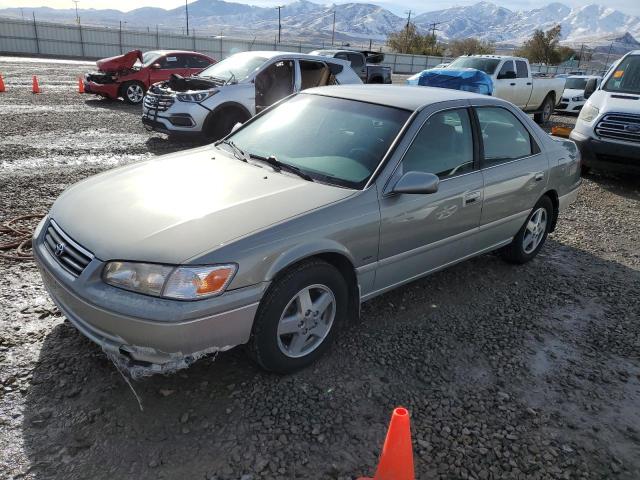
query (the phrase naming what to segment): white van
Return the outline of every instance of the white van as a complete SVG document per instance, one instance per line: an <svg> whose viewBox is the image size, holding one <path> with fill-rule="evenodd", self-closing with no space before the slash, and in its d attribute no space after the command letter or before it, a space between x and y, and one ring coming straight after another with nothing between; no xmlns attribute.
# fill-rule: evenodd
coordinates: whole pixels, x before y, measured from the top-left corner
<svg viewBox="0 0 640 480"><path fill-rule="evenodd" d="M581 111L570 137L579 147L582 154L583 170L594 167L609 171L627 172L640 174L640 49L628 53L610 68L598 88L596 79L588 80L584 95L588 99Z"/></svg>

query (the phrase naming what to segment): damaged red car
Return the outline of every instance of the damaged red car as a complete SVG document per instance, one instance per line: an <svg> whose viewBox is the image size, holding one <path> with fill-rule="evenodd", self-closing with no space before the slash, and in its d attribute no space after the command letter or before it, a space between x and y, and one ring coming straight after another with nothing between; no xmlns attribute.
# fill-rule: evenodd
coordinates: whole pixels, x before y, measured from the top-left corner
<svg viewBox="0 0 640 480"><path fill-rule="evenodd" d="M140 104L146 91L152 84L168 80L171 74L178 74L184 77L198 73L217 61L207 56L193 51L167 51L163 50L149 51L144 53L140 50L134 50L125 54L96 61L98 71L86 74L84 78L84 93L93 94L112 99L122 98L126 102L130 104Z"/></svg>

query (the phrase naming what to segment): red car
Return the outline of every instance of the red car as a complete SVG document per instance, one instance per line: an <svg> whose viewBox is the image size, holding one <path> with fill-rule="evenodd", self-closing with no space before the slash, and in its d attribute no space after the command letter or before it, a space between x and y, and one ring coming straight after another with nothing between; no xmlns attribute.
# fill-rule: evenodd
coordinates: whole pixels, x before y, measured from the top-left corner
<svg viewBox="0 0 640 480"><path fill-rule="evenodd" d="M84 80L84 92L88 94L94 94L113 99L121 97L129 104L140 104L147 89L154 83L168 80L171 74L178 74L185 77L198 73L217 61L203 54L190 51L168 51L162 50L143 52L139 50L134 50L122 55L108 58L97 61L98 72L86 74Z"/></svg>

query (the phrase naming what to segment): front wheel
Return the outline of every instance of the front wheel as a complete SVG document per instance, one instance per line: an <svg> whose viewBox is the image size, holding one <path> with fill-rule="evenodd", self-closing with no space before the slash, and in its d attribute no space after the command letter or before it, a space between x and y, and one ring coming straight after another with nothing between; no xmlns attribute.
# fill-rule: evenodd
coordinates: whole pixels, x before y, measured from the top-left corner
<svg viewBox="0 0 640 480"><path fill-rule="evenodd" d="M255 320L248 346L248 352L262 368L278 373L290 373L313 363L326 351L347 315L348 293L346 282L338 270L328 263L321 260L313 260L294 267L273 283L262 301Z"/></svg>
<svg viewBox="0 0 640 480"><path fill-rule="evenodd" d="M534 116L534 121L540 125L545 124L549 121L553 112L554 108L554 100L552 96L548 95L543 102L541 108L541 112L535 113Z"/></svg>
<svg viewBox="0 0 640 480"><path fill-rule="evenodd" d="M553 207L551 200L545 194L537 203L532 210L524 224L514 238L511 244L504 248L501 253L506 260L512 263L523 264L533 259L544 245L552 223Z"/></svg>
<svg viewBox="0 0 640 480"><path fill-rule="evenodd" d="M125 102L132 105L137 105L141 103L144 97L145 92L144 85L139 82L131 81L133 82L126 82L122 87L122 96Z"/></svg>

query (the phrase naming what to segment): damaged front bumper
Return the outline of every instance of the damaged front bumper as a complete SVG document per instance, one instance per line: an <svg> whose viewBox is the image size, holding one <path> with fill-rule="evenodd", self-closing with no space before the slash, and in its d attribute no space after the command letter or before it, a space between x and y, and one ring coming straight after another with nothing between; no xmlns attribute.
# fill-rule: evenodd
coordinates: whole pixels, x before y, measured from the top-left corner
<svg viewBox="0 0 640 480"><path fill-rule="evenodd" d="M174 371L188 366L196 360L207 354L226 350L248 341L259 302L266 288L263 284L230 291L218 297L197 301L185 302L152 297L122 290L105 284L100 278L104 262L94 258L78 277L74 277L61 266L42 242L34 238L34 255L45 286L51 297L65 316L81 333L100 346L119 367L123 367L133 376L137 376Z"/></svg>

